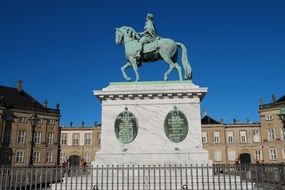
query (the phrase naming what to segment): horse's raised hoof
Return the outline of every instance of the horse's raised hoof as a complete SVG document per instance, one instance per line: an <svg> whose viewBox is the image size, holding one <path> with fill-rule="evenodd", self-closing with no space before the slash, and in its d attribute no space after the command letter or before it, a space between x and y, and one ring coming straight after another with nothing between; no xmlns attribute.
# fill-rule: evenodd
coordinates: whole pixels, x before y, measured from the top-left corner
<svg viewBox="0 0 285 190"><path fill-rule="evenodd" d="M124 78L128 81L131 81L131 78L129 77Z"/></svg>

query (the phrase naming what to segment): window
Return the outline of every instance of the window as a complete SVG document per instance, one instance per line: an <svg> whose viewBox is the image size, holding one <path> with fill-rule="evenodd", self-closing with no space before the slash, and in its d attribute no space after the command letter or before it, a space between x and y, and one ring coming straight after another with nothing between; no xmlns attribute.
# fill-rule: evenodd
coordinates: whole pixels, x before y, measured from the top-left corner
<svg viewBox="0 0 285 190"><path fill-rule="evenodd" d="M19 130L21 131L18 132L17 142L20 143L25 143L26 131Z"/></svg>
<svg viewBox="0 0 285 190"><path fill-rule="evenodd" d="M84 145L90 145L91 143L91 133L85 133L84 136Z"/></svg>
<svg viewBox="0 0 285 190"><path fill-rule="evenodd" d="M49 125L54 125L55 124L55 120L49 119L47 121L48 126Z"/></svg>
<svg viewBox="0 0 285 190"><path fill-rule="evenodd" d="M207 132L206 131L202 131L202 143L207 143Z"/></svg>
<svg viewBox="0 0 285 190"><path fill-rule="evenodd" d="M258 130L253 130L253 142L255 143L260 142L260 131Z"/></svg>
<svg viewBox="0 0 285 190"><path fill-rule="evenodd" d="M40 144L41 142L41 132L37 131L34 133L34 138L33 142L36 144Z"/></svg>
<svg viewBox="0 0 285 190"><path fill-rule="evenodd" d="M228 153L228 160L231 161L235 161L236 159L236 152L233 150L229 150Z"/></svg>
<svg viewBox="0 0 285 190"><path fill-rule="evenodd" d="M277 160L277 150L274 148L270 148L269 150L269 154L270 160Z"/></svg>
<svg viewBox="0 0 285 190"><path fill-rule="evenodd" d="M61 145L67 145L67 133L61 133Z"/></svg>
<svg viewBox="0 0 285 190"><path fill-rule="evenodd" d="M263 160L262 150L258 149L254 151L255 155L255 159L258 160Z"/></svg>
<svg viewBox="0 0 285 190"><path fill-rule="evenodd" d="M38 124L43 124L43 120L44 119L40 118L39 117Z"/></svg>
<svg viewBox="0 0 285 190"><path fill-rule="evenodd" d="M10 158L10 152L8 151L3 151L0 153L1 155L0 163L1 162L4 164L9 164L11 156Z"/></svg>
<svg viewBox="0 0 285 190"><path fill-rule="evenodd" d="M16 162L23 162L24 158L24 151L16 151Z"/></svg>
<svg viewBox="0 0 285 190"><path fill-rule="evenodd" d="M65 153L61 152L60 155L60 162L62 163L66 161L66 157Z"/></svg>
<svg viewBox="0 0 285 190"><path fill-rule="evenodd" d="M10 127L6 127L4 133L4 140L3 141L4 145L9 145L10 144L11 134L11 128Z"/></svg>
<svg viewBox="0 0 285 190"><path fill-rule="evenodd" d="M284 140L285 140L285 128L281 128L281 138L279 139Z"/></svg>
<svg viewBox="0 0 285 190"><path fill-rule="evenodd" d="M245 131L239 131L240 133L240 142L243 143L247 143L247 132Z"/></svg>
<svg viewBox="0 0 285 190"><path fill-rule="evenodd" d="M34 162L40 162L40 152L36 151L33 153L33 156Z"/></svg>
<svg viewBox="0 0 285 190"><path fill-rule="evenodd" d="M97 136L98 140L98 145L101 145L101 135L99 135Z"/></svg>
<svg viewBox="0 0 285 190"><path fill-rule="evenodd" d="M214 131L214 143L220 143L220 131Z"/></svg>
<svg viewBox="0 0 285 190"><path fill-rule="evenodd" d="M217 161L222 161L221 156L221 151L216 151L214 155L214 160Z"/></svg>
<svg viewBox="0 0 285 190"><path fill-rule="evenodd" d="M19 122L22 123L27 123L28 119L27 117L19 117Z"/></svg>
<svg viewBox="0 0 285 190"><path fill-rule="evenodd" d="M79 133L73 133L72 138L72 145L79 145Z"/></svg>
<svg viewBox="0 0 285 190"><path fill-rule="evenodd" d="M47 144L53 144L53 133L52 132L48 132L47 135Z"/></svg>
<svg viewBox="0 0 285 190"><path fill-rule="evenodd" d="M275 133L273 128L267 130L268 134L268 141L274 141L275 139Z"/></svg>
<svg viewBox="0 0 285 190"><path fill-rule="evenodd" d="M46 162L52 162L52 152L48 151L46 153Z"/></svg>
<svg viewBox="0 0 285 190"><path fill-rule="evenodd" d="M227 131L227 142L230 143L234 143L234 135L233 131Z"/></svg>
<svg viewBox="0 0 285 190"><path fill-rule="evenodd" d="M283 158L285 161L285 148L283 148Z"/></svg>
<svg viewBox="0 0 285 190"><path fill-rule="evenodd" d="M9 113L7 114L6 115L6 120L9 121L13 121L14 119L14 118L13 114Z"/></svg>
<svg viewBox="0 0 285 190"><path fill-rule="evenodd" d="M265 119L266 121L270 121L274 119L273 115L272 115L268 114L270 115L265 115Z"/></svg>
<svg viewBox="0 0 285 190"><path fill-rule="evenodd" d="M86 162L90 162L91 160L91 158L90 153L85 153L84 155L84 159Z"/></svg>

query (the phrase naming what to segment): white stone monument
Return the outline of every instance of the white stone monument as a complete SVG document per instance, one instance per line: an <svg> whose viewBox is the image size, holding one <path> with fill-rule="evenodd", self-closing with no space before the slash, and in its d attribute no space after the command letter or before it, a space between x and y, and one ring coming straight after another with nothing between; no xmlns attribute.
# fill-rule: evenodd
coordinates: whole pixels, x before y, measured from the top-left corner
<svg viewBox="0 0 285 190"><path fill-rule="evenodd" d="M131 165L156 164L212 164L208 157L208 152L203 149L201 139L201 129L200 104L208 88L201 88L190 81L173 81L171 82L130 82L112 83L107 87L100 90L94 91L94 95L98 97L102 103L102 120L101 143L101 149L97 152L95 161L92 162L93 165L120 165L127 164Z"/></svg>

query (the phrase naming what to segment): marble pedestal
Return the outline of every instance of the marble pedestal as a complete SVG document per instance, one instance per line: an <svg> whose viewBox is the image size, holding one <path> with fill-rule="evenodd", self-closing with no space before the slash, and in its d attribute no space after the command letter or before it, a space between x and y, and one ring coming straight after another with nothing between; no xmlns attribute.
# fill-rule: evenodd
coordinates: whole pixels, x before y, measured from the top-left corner
<svg viewBox="0 0 285 190"><path fill-rule="evenodd" d="M207 91L207 88L201 88L190 81L173 81L171 82L132 82L112 83L102 90L94 91L94 95L98 97L102 103L102 120L101 143L101 149L97 152L95 161L92 162L93 165L136 165L153 164L157 165L170 164L211 164L208 158L208 152L202 148L201 135L200 103ZM182 142L173 142L168 139L164 130L164 121L166 116L174 107L183 112L187 119L188 123L188 134ZM120 142L116 136L114 126L115 121L118 115L126 109L134 114L137 120L138 127L137 136L132 142L125 144Z"/></svg>

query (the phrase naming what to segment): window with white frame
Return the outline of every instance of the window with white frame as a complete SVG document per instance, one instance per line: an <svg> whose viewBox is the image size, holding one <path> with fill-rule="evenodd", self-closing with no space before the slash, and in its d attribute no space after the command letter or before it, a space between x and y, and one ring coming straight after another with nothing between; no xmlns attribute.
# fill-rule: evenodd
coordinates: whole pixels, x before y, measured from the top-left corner
<svg viewBox="0 0 285 190"><path fill-rule="evenodd" d="M44 119L40 118L39 117L38 124L43 124L43 120Z"/></svg>
<svg viewBox="0 0 285 190"><path fill-rule="evenodd" d="M215 143L220 143L220 131L214 131L214 140L213 138L214 142Z"/></svg>
<svg viewBox="0 0 285 190"><path fill-rule="evenodd" d="M52 162L52 152L48 151L46 153L46 162Z"/></svg>
<svg viewBox="0 0 285 190"><path fill-rule="evenodd" d="M228 160L231 161L235 161L236 159L236 152L233 150L228 150Z"/></svg>
<svg viewBox="0 0 285 190"><path fill-rule="evenodd" d="M260 142L260 131L258 130L253 130L253 142L255 143Z"/></svg>
<svg viewBox="0 0 285 190"><path fill-rule="evenodd" d="M40 152L36 151L33 153L33 156L34 162L40 162Z"/></svg>
<svg viewBox="0 0 285 190"><path fill-rule="evenodd" d="M273 148L270 148L269 150L269 154L270 160L277 160L277 149Z"/></svg>
<svg viewBox="0 0 285 190"><path fill-rule="evenodd" d="M53 136L54 136L52 132L48 132L47 135L47 144L53 144Z"/></svg>
<svg viewBox="0 0 285 190"><path fill-rule="evenodd" d="M89 162L91 161L91 154L87 152L84 154L84 161Z"/></svg>
<svg viewBox="0 0 285 190"><path fill-rule="evenodd" d="M16 162L23 162L24 160L24 151L16 151Z"/></svg>
<svg viewBox="0 0 285 190"><path fill-rule="evenodd" d="M91 143L91 133L85 133L84 136L84 145L90 145Z"/></svg>
<svg viewBox="0 0 285 190"><path fill-rule="evenodd" d="M268 136L268 141L274 141L275 139L275 130L272 128L271 128L267 130Z"/></svg>
<svg viewBox="0 0 285 190"><path fill-rule="evenodd" d="M284 140L285 140L285 128L281 128L281 136L280 134L281 138L279 139Z"/></svg>
<svg viewBox="0 0 285 190"><path fill-rule="evenodd" d="M40 144L41 142L41 132L37 131L34 133L34 138L33 142L36 144Z"/></svg>
<svg viewBox="0 0 285 190"><path fill-rule="evenodd" d="M221 151L216 151L214 154L214 160L217 161L222 161L222 155Z"/></svg>
<svg viewBox="0 0 285 190"><path fill-rule="evenodd" d="M66 161L66 154L63 152L61 152L60 155L60 162L62 163Z"/></svg>
<svg viewBox="0 0 285 190"><path fill-rule="evenodd" d="M226 135L227 133L227 142L230 143L234 143L234 132L232 131L227 131Z"/></svg>
<svg viewBox="0 0 285 190"><path fill-rule="evenodd" d="M206 131L202 131L202 143L207 143L207 132Z"/></svg>
<svg viewBox="0 0 285 190"><path fill-rule="evenodd" d="M255 159L261 161L259 160L263 160L262 150L260 149L258 149L254 151Z"/></svg>
<svg viewBox="0 0 285 190"><path fill-rule="evenodd" d="M238 132L240 133L240 142L243 143L247 143L247 131L243 130Z"/></svg>
<svg viewBox="0 0 285 190"><path fill-rule="evenodd" d="M67 133L61 133L61 145L67 145Z"/></svg>
<svg viewBox="0 0 285 190"><path fill-rule="evenodd" d="M79 145L79 133L73 133L72 136L72 145Z"/></svg>
<svg viewBox="0 0 285 190"><path fill-rule="evenodd" d="M265 114L265 119L266 121L270 121L274 119L274 116L270 114L266 115Z"/></svg>
<svg viewBox="0 0 285 190"><path fill-rule="evenodd" d="M19 117L19 122L22 123L27 123L28 119L27 117Z"/></svg>
<svg viewBox="0 0 285 190"><path fill-rule="evenodd" d="M20 130L19 132L18 130L18 134L17 141L19 143L25 143L26 131Z"/></svg>

